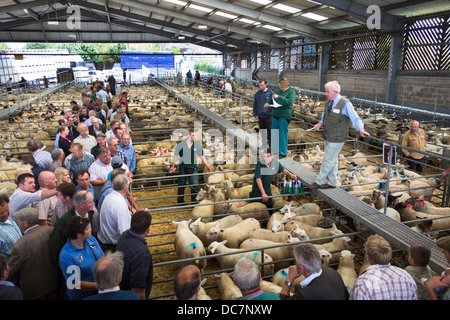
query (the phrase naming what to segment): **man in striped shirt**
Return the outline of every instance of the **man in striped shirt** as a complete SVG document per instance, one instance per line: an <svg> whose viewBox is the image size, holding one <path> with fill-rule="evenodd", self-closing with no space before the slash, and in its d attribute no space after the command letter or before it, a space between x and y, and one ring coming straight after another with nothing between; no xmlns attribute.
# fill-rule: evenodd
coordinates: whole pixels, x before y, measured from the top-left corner
<svg viewBox="0 0 450 320"><path fill-rule="evenodd" d="M356 280L352 288L350 295L350 300L417 300L417 286L414 280L406 270L391 265L390 261L392 257L392 249L390 245L385 239L378 235L371 235L367 240L365 244L366 255L371 264Z"/></svg>

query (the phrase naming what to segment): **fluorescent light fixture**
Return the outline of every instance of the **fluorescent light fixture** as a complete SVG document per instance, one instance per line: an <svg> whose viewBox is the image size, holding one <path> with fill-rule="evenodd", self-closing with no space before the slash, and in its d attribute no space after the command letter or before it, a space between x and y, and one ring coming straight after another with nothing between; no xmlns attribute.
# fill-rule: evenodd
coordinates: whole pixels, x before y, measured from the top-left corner
<svg viewBox="0 0 450 320"><path fill-rule="evenodd" d="M245 18L241 18L240 20L239 18L239 21L249 24L259 25L261 23L250 19Z"/></svg>
<svg viewBox="0 0 450 320"><path fill-rule="evenodd" d="M184 6L188 3L186 2L185 2L177 0L164 0L164 1L176 4L182 6Z"/></svg>
<svg viewBox="0 0 450 320"><path fill-rule="evenodd" d="M23 9L24 12L28 14L29 13L28 9L24 8L26 9Z"/></svg>
<svg viewBox="0 0 450 320"><path fill-rule="evenodd" d="M264 28L270 29L276 31L280 31L284 29L275 26L269 25L263 25Z"/></svg>
<svg viewBox="0 0 450 320"><path fill-rule="evenodd" d="M71 38L76 38L76 34L68 34L68 37Z"/></svg>
<svg viewBox="0 0 450 320"><path fill-rule="evenodd" d="M266 5L271 3L273 1L267 0L249 0L256 3L257 3L261 5Z"/></svg>
<svg viewBox="0 0 450 320"><path fill-rule="evenodd" d="M310 13L303 14L302 17L304 17L318 21L320 21L327 20L328 18L314 13L308 12Z"/></svg>
<svg viewBox="0 0 450 320"><path fill-rule="evenodd" d="M291 13L296 13L301 11L301 10L287 5L281 4L277 4L272 7L274 8Z"/></svg>
<svg viewBox="0 0 450 320"><path fill-rule="evenodd" d="M48 23L47 21L48 25L59 25L59 22L57 21L48 21Z"/></svg>
<svg viewBox="0 0 450 320"><path fill-rule="evenodd" d="M312 0L306 0L308 1L315 4L320 5L322 5L322 3Z"/></svg>
<svg viewBox="0 0 450 320"><path fill-rule="evenodd" d="M198 28L201 29L207 29L207 26L205 25L199 25Z"/></svg>
<svg viewBox="0 0 450 320"><path fill-rule="evenodd" d="M185 36L178 36L177 39L182 40L186 39L185 38Z"/></svg>
<svg viewBox="0 0 450 320"><path fill-rule="evenodd" d="M212 11L212 9L208 8L193 4L190 4L189 7L190 8L201 11L206 12L208 13Z"/></svg>
<svg viewBox="0 0 450 320"><path fill-rule="evenodd" d="M215 12L214 14L225 17L231 19L236 19L237 17L238 16L227 13L219 11Z"/></svg>

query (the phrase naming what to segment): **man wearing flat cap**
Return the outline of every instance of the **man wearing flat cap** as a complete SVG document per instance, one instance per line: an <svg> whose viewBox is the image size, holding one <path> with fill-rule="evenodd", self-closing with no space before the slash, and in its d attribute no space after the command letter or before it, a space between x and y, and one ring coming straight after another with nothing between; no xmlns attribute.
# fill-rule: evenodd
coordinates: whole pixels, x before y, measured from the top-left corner
<svg viewBox="0 0 450 320"><path fill-rule="evenodd" d="M38 225L39 215L39 211L35 208L24 208L11 213L24 235L15 243L8 264L10 271L10 278L12 282L19 277L21 283L14 283L21 288L25 300L53 300L58 298L59 289L58 284L59 271L56 265L51 262L48 246L48 242L54 227Z"/></svg>
<svg viewBox="0 0 450 320"><path fill-rule="evenodd" d="M426 288L430 298L430 300L450 300L450 268L448 268L443 271L441 275L431 277L426 283ZM450 264L450 236L445 236L437 239L436 244L443 249L444 256Z"/></svg>

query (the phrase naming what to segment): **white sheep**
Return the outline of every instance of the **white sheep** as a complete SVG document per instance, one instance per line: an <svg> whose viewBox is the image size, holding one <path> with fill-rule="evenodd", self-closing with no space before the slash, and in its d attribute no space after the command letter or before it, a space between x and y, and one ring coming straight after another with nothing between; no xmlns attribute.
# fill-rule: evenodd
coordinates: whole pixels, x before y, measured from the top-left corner
<svg viewBox="0 0 450 320"><path fill-rule="evenodd" d="M349 250L342 250L341 252L341 256L339 259L339 264L337 270L337 271L341 276L345 285L347 288L349 292L350 292L357 277L357 274L355 269L354 256L356 255L352 254Z"/></svg>
<svg viewBox="0 0 450 320"><path fill-rule="evenodd" d="M297 224L301 230L304 230L309 238L310 239L315 239L329 237L336 234L339 231L334 223L332 224L332 228L324 228L312 226L308 224L298 221L292 221ZM325 243L331 241L328 239L324 239L322 240L317 240L313 242L318 244Z"/></svg>
<svg viewBox="0 0 450 320"><path fill-rule="evenodd" d="M196 219L194 222L190 223L189 227L192 232L201 240L205 247L207 246L213 241L206 238L206 236L209 230L217 225L217 222L219 222L219 228L225 229L237 224L243 220L240 216L236 215L230 215L225 217L218 220L206 223L200 220L201 218Z"/></svg>
<svg viewBox="0 0 450 320"><path fill-rule="evenodd" d="M202 188L198 194L197 193L196 200L202 200L192 209L191 213L191 217L195 219L201 217L199 218L207 217L211 217L211 218L207 218L203 221L208 222L212 221L212 217L214 215L214 204L211 204L214 202L211 197L211 195L207 194Z"/></svg>
<svg viewBox="0 0 450 320"><path fill-rule="evenodd" d="M200 282L200 287L197 296L197 300L212 300L210 296L208 295L203 287L204 284L206 283L207 279L202 279L201 284Z"/></svg>
<svg viewBox="0 0 450 320"><path fill-rule="evenodd" d="M301 241L309 240L309 238L306 232L299 227L296 221L291 221L285 224L284 225L284 231L290 232L291 236L298 238Z"/></svg>
<svg viewBox="0 0 450 320"><path fill-rule="evenodd" d="M202 242L189 228L190 221L192 220L174 221L172 222L177 226L174 240L174 244L175 250L177 254L180 259L197 258L204 256L206 256L206 251ZM198 260L194 260L194 263L202 270L206 268L207 260L205 259L200 259ZM193 262L182 263L182 266L192 263Z"/></svg>
<svg viewBox="0 0 450 320"><path fill-rule="evenodd" d="M273 261L275 264L275 270L277 270L288 267L293 261L287 261L279 262L283 260L292 259L293 257L292 245L288 245L280 246L280 243L275 242L261 239L249 238L242 242L240 246L241 249L256 249L268 247L279 246L277 247L264 249L264 253L272 257Z"/></svg>
<svg viewBox="0 0 450 320"><path fill-rule="evenodd" d="M319 215L315 214L308 215L302 216L295 216L292 221L298 221L306 223L312 226L318 226L319 221L323 220L324 218L322 214L322 212L321 211Z"/></svg>
<svg viewBox="0 0 450 320"><path fill-rule="evenodd" d="M219 291L221 295L221 300L235 300L241 297L242 297L242 293L233 280L227 273L220 273L222 274L214 275L218 280L217 281L219 289Z"/></svg>
<svg viewBox="0 0 450 320"><path fill-rule="evenodd" d="M281 292L282 288L283 287L275 284L275 283L268 281L264 280L260 280L260 287L263 292L273 292L277 294L278 294Z"/></svg>
<svg viewBox="0 0 450 320"><path fill-rule="evenodd" d="M321 259L322 263L322 267L324 267L328 266L330 261L332 257L332 254L326 250L324 249L320 249L319 252Z"/></svg>
<svg viewBox="0 0 450 320"><path fill-rule="evenodd" d="M280 209L280 213L287 214L289 211L298 215L320 214L320 206L315 203L305 203L298 206L292 206L293 202L294 201L290 201L289 204L285 205L284 207Z"/></svg>
<svg viewBox="0 0 450 320"><path fill-rule="evenodd" d="M222 183L224 190L225 194L228 199L246 199L250 198L250 194L252 190L252 185L248 185L241 188L235 188L231 180L226 180Z"/></svg>
<svg viewBox="0 0 450 320"><path fill-rule="evenodd" d="M289 270L289 268L284 268L277 271L272 278L271 282L276 285L282 287L284 286ZM293 282L290 290L291 294L294 293L301 287L300 284L305 278L302 274L301 276L294 280L294 282Z"/></svg>
<svg viewBox="0 0 450 320"><path fill-rule="evenodd" d="M263 239L281 243L288 243L292 242L292 236L289 232L285 231L273 232L270 230L261 228L261 229L252 230L249 234L249 238Z"/></svg>
<svg viewBox="0 0 450 320"><path fill-rule="evenodd" d="M344 237L339 237L334 239L330 242L329 242L322 244L314 244L314 245L319 251L323 249L331 253L332 255L331 259L330 259L329 263L337 263L339 259L339 253L337 253L337 251L341 251L347 249L347 243L350 242L350 238L346 236Z"/></svg>
<svg viewBox="0 0 450 320"><path fill-rule="evenodd" d="M224 229L220 227L219 223L214 227L209 230L206 236L206 239L221 242L219 241L228 240L228 246L232 248L239 248L239 245L247 238L250 231L261 228L259 221L250 217L249 219L245 219L239 223L231 227Z"/></svg>
<svg viewBox="0 0 450 320"><path fill-rule="evenodd" d="M386 210L386 215L394 220L401 222L401 218L399 212L393 208L389 207L387 207ZM384 214L384 208L382 208L378 210L378 211Z"/></svg>
<svg viewBox="0 0 450 320"><path fill-rule="evenodd" d="M242 201L237 202L229 202L228 205L222 208L222 214L226 213L230 213L234 214L238 213L243 219L252 218L259 220L265 220L269 219L270 215L265 204L258 202L247 203ZM243 206L242 203L246 203Z"/></svg>
<svg viewBox="0 0 450 320"><path fill-rule="evenodd" d="M266 229L270 230L273 232L283 231L284 229L284 224L281 222L284 216L284 215L279 212L276 212L272 214L269 219L266 226Z"/></svg>
<svg viewBox="0 0 450 320"><path fill-rule="evenodd" d="M213 254L225 254L215 257L219 262L221 268L224 269L233 268L237 262L241 257L246 257L253 261L258 265L266 264L260 268L265 275L269 275L273 274L274 269L273 264L269 264L273 261L271 257L265 253L263 257L260 252L256 251L243 252L243 249L234 248L230 248L226 247L227 240L224 240L220 242L214 241L208 246L208 250Z"/></svg>

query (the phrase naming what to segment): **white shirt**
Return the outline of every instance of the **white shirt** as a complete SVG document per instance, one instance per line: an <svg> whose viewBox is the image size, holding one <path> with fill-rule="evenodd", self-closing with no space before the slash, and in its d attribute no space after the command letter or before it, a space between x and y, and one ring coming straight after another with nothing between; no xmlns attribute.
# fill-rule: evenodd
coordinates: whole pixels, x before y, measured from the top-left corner
<svg viewBox="0 0 450 320"><path fill-rule="evenodd" d="M100 159L98 159L92 163L88 171L90 175L90 181L99 180L107 180L107 179L109 172L113 170L113 169L110 163L109 162L106 166ZM101 190L103 186L104 185L93 185L94 189L95 195L96 200L98 200L99 195L101 194Z"/></svg>
<svg viewBox="0 0 450 320"><path fill-rule="evenodd" d="M98 234L98 238L102 243L109 244L117 244L119 238L122 233L130 228L131 216L126 200L119 192L114 190L106 196L101 207L100 216L100 228Z"/></svg>
<svg viewBox="0 0 450 320"><path fill-rule="evenodd" d="M93 147L97 145L97 142L95 137L91 135L89 135L85 138L83 138L80 134L78 137L74 139L74 142L81 142L83 145L83 149L88 153L90 153L92 148Z"/></svg>
<svg viewBox="0 0 450 320"><path fill-rule="evenodd" d="M38 209L39 213L39 220L47 220L47 221L51 226L52 224L52 218L55 213L56 206L59 201L57 196L56 195L33 203L31 207ZM44 191L49 189L43 188L41 186L40 191Z"/></svg>

